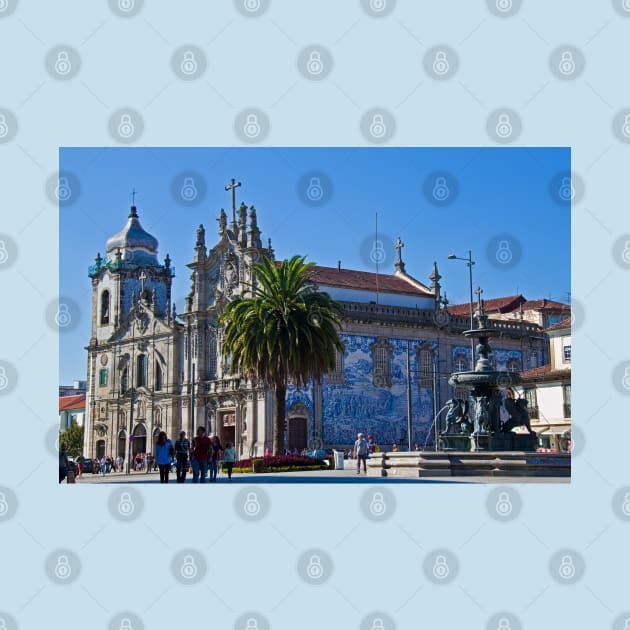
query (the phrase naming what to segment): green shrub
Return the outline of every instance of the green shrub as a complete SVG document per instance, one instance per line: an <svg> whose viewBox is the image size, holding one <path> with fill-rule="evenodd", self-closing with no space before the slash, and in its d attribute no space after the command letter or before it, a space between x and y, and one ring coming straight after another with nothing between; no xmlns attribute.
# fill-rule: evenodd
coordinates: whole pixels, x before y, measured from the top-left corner
<svg viewBox="0 0 630 630"><path fill-rule="evenodd" d="M257 473L261 473L265 472L264 463L262 458L254 458L250 461L252 461L252 472Z"/></svg>

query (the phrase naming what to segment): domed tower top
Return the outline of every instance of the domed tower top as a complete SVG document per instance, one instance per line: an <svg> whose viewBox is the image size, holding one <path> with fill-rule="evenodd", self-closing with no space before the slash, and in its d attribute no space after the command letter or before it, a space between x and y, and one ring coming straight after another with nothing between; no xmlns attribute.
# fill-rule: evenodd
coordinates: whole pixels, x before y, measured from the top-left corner
<svg viewBox="0 0 630 630"><path fill-rule="evenodd" d="M120 253L122 262L137 265L151 265L160 266L157 259L158 243L156 238L144 230L139 221L136 206L132 204L126 225L121 231L109 238L106 245L107 257L108 262L115 262L118 250Z"/></svg>

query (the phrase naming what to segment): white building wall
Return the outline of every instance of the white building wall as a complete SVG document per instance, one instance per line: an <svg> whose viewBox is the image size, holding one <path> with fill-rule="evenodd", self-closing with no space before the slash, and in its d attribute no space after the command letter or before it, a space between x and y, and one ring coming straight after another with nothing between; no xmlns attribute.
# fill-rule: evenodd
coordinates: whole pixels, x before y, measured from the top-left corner
<svg viewBox="0 0 630 630"><path fill-rule="evenodd" d="M434 309L434 299L431 297L415 296L387 293L379 293L378 298L379 304L423 309ZM353 289L318 285L320 290L329 294L334 300L363 303L376 303L376 292Z"/></svg>
<svg viewBox="0 0 630 630"><path fill-rule="evenodd" d="M541 420L553 421L562 420L564 415L563 410L563 390L561 384L539 384L536 389L536 394L538 407Z"/></svg>

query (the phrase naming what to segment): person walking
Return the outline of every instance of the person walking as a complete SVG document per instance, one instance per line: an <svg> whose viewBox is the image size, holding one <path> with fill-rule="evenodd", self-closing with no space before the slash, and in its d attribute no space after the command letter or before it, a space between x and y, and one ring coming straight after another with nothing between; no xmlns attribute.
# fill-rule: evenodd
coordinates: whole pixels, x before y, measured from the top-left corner
<svg viewBox="0 0 630 630"><path fill-rule="evenodd" d="M158 436L157 441L155 445L156 459L159 470L160 478L160 483L168 483L169 479L169 473L174 453L174 447L172 441L168 439L165 431L161 431Z"/></svg>
<svg viewBox="0 0 630 630"><path fill-rule="evenodd" d="M371 434L368 434L367 438L368 444L368 450L369 454L371 454L375 452L376 444L375 440Z"/></svg>
<svg viewBox="0 0 630 630"><path fill-rule="evenodd" d="M216 482L218 470L219 462L223 449L219 437L215 435L212 439L212 453L209 464L210 480L212 482Z"/></svg>
<svg viewBox="0 0 630 630"><path fill-rule="evenodd" d="M192 456L191 460L193 472L192 483L205 483L207 475L209 462L212 452L212 442L210 438L206 436L206 431L204 426L198 426L196 436L192 442Z"/></svg>
<svg viewBox="0 0 630 630"><path fill-rule="evenodd" d="M66 478L68 470L68 463L67 448L65 444L62 444L60 448L59 455L59 484Z"/></svg>
<svg viewBox="0 0 630 630"><path fill-rule="evenodd" d="M366 462L369 451L369 446L367 441L363 433L358 433L357 439L354 445L354 454L356 458L357 462L357 474L360 474L361 462L363 462L363 466L365 474L367 474Z"/></svg>
<svg viewBox="0 0 630 630"><path fill-rule="evenodd" d="M84 466L85 457L81 454L76 460L77 464L78 476L78 478L82 478Z"/></svg>
<svg viewBox="0 0 630 630"><path fill-rule="evenodd" d="M231 442L227 442L224 449L223 454L223 460L225 464L228 478L228 480L231 480L234 463L236 460L236 452Z"/></svg>
<svg viewBox="0 0 630 630"><path fill-rule="evenodd" d="M191 447L190 442L186 437L186 431L180 431L179 438L175 443L176 472L177 478L177 483L185 483L186 475L189 464L190 449Z"/></svg>

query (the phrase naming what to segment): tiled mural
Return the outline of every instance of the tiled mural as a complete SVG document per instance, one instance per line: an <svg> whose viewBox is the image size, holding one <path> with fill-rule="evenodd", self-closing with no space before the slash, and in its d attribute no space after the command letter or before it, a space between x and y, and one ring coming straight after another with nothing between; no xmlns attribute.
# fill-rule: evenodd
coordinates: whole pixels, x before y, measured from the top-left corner
<svg viewBox="0 0 630 630"><path fill-rule="evenodd" d="M344 384L328 384L324 378L322 389L323 441L326 445L349 446L354 443L358 432L372 434L379 445L390 448L393 443L407 443L407 340L387 338L393 349L391 361L391 387L374 387L373 382L373 363L371 345L377 341L377 336L339 335L345 346L344 361ZM419 371L418 358L414 348L422 343L420 338L410 343L410 359L412 390L413 442L422 446L433 441L433 393L431 387L419 387L418 377ZM455 357L459 355L465 356L470 363L470 346L452 346L448 354L434 342L429 347L438 350L438 363L443 366L441 370L442 387L436 401L438 411L451 394L451 389L445 385ZM297 389L293 384L287 387L287 411L301 401L309 411L309 445L316 439L313 420L314 408L314 387L310 384L305 388ZM520 351L498 349L493 351L497 369L504 370L509 359L521 360ZM445 366L441 359L450 358Z"/></svg>

